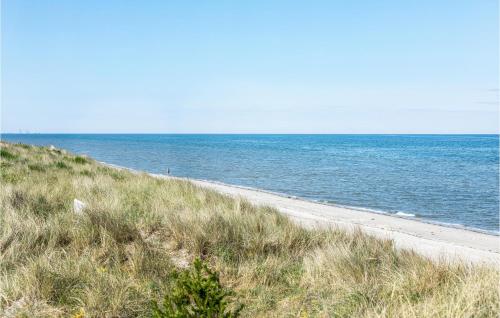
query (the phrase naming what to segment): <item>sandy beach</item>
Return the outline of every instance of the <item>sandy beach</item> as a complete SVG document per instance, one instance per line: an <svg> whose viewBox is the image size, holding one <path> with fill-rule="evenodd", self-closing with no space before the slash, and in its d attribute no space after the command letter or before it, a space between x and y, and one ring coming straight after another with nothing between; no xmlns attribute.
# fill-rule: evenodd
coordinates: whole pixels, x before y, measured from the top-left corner
<svg viewBox="0 0 500 318"><path fill-rule="evenodd" d="M483 263L500 265L500 240L499 236L458 228L443 226L400 217L356 210L302 200L261 191L207 181L195 180L189 180L200 186L212 189L231 196L242 197L255 204L273 206L299 223L308 227L336 227L348 230L360 229L366 233L381 238L393 239L397 248L411 249L429 258L448 261L460 260L473 263Z"/></svg>
<svg viewBox="0 0 500 318"><path fill-rule="evenodd" d="M481 264L500 266L500 236L454 227L430 223L409 218L352 209L331 205L323 204L260 190L231 185L210 181L176 177L159 174L148 173L148 175L158 178L173 178L189 181L201 187L208 188L229 196L243 198L256 205L267 205L275 208L301 225L312 228L317 227L326 227L338 228L350 231L359 230L379 238L393 240L397 248L410 249L433 260L449 262L462 261L466 263ZM113 168L128 170L135 173L140 173L135 170L106 163L102 163Z"/></svg>

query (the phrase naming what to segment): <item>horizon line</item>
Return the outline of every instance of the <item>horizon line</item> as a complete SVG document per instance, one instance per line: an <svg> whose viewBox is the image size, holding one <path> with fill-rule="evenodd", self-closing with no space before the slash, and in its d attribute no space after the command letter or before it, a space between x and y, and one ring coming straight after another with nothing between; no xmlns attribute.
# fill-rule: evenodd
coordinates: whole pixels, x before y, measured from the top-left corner
<svg viewBox="0 0 500 318"><path fill-rule="evenodd" d="M425 133L306 133L277 133L255 132L195 132L191 133L179 132L25 132L0 132L0 135L500 135L500 132L482 133L469 133L465 132L461 133L435 133L431 132Z"/></svg>

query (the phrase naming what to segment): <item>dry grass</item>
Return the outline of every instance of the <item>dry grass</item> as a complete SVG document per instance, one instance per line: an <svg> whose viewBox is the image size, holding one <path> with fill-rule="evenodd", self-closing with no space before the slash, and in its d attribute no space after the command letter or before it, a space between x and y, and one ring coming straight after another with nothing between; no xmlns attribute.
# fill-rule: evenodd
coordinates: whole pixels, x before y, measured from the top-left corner
<svg viewBox="0 0 500 318"><path fill-rule="evenodd" d="M195 257L201 256L220 272L224 284L236 290L240 301L245 304L244 317L311 317L496 317L500 311L498 286L500 275L496 269L455 264L433 263L411 252L395 250L391 241L378 240L360 233L351 234L334 230L309 230L299 227L271 208L254 206L243 200L229 198L182 181L157 179L104 167L88 159L45 148L1 143L0 238L0 316L53 317L81 314L90 317L146 317L150 315L150 300L159 298L169 288L173 269L185 265ZM75 197L88 204L82 215L73 214L72 203Z"/></svg>

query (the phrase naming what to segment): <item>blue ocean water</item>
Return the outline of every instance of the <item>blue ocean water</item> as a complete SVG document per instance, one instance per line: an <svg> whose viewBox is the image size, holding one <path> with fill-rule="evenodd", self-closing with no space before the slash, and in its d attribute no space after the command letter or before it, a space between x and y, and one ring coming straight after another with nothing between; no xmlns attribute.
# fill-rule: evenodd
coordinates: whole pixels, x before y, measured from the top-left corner
<svg viewBox="0 0 500 318"><path fill-rule="evenodd" d="M421 219L461 225L495 232L499 232L499 135L161 135L27 134L2 134L2 140L40 145L53 145L76 153L89 155L97 160L155 173L165 173L169 168L172 175L186 177L211 180L272 191L327 203L364 208L393 213L403 212Z"/></svg>

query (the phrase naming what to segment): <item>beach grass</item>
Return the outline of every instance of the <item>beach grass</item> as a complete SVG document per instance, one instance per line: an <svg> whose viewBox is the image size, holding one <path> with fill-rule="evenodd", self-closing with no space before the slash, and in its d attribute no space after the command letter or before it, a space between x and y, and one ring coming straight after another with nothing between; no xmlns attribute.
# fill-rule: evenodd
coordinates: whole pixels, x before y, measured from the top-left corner
<svg viewBox="0 0 500 318"><path fill-rule="evenodd" d="M500 310L499 284L500 276L498 269L486 266L430 261L411 251L395 249L392 241L376 239L360 232L349 232L333 229L306 229L296 224L272 208L253 205L242 199L228 197L181 180L154 178L145 174L137 174L104 166L89 158L73 155L61 150L1 142L0 239L0 317L151 317L151 301L160 301L172 286L174 272L189 266L195 258L202 258L211 269L218 272L223 285L235 291L232 302L244 305L241 316L246 317L497 317ZM86 203L82 213L73 212L74 198Z"/></svg>

